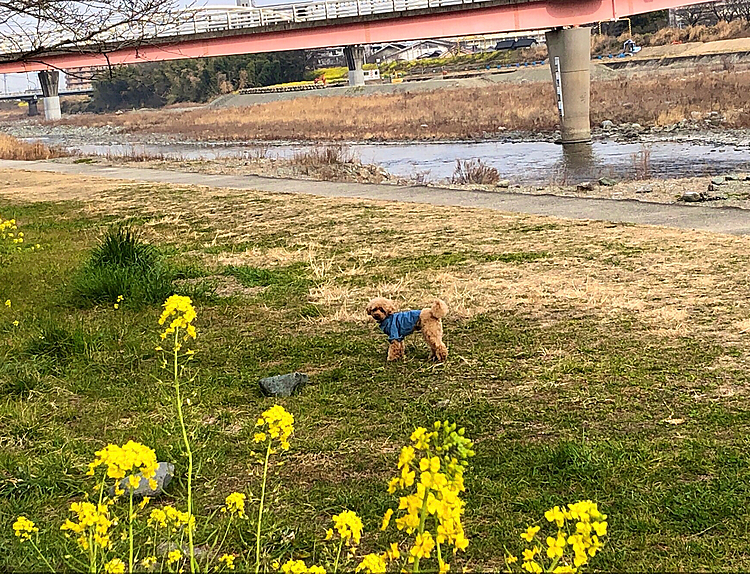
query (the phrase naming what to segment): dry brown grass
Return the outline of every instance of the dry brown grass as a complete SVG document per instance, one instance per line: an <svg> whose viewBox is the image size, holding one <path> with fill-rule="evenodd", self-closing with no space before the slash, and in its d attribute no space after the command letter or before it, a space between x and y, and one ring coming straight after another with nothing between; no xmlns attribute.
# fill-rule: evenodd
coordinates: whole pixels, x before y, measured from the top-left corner
<svg viewBox="0 0 750 574"><path fill-rule="evenodd" d="M745 293L750 238L690 231L589 221L562 220L489 210L348 199L334 199L247 191L124 184L104 179L2 170L2 177L13 181L12 191L0 190L0 197L18 201L47 201L58 198L60 187L80 190L76 197L86 202L85 210L94 215L113 215L126 218L137 212L148 220L144 228L154 241L168 243L203 237L194 229L211 225L204 244L192 255L203 258L208 267L230 265L277 267L305 261L316 278L308 299L321 309L321 317L307 319L311 324L366 320L363 309L370 297L380 294L417 306L439 295L449 303L454 319L497 310L547 317L551 322L562 316L595 315L605 321L624 316L636 317L659 335L678 336L706 333L733 344L750 345L746 335L750 306ZM491 258L502 253L541 253L545 256L515 264ZM285 245L258 246L256 238L270 236L288 238ZM439 262L443 253L463 254L459 263ZM227 248L221 253L205 253L218 239Z"/></svg>
<svg viewBox="0 0 750 574"><path fill-rule="evenodd" d="M118 115L80 116L68 118L67 123L77 125L118 125L131 132L160 133L179 133L191 138L211 140L309 140L313 141L470 139L498 134L504 130L549 131L556 129L558 122L552 86L546 79L535 83L501 83L488 87L455 90L351 97L308 98L257 105L251 108L201 109L166 115L155 110ZM750 71L698 71L690 76L679 74L646 74L592 82L591 101L592 121L595 125L606 119L616 122L637 122L647 126L670 123L689 116L692 111L704 113L719 111L727 115L727 127L750 127L750 115L747 111L747 94L750 90Z"/></svg>
<svg viewBox="0 0 750 574"><path fill-rule="evenodd" d="M44 160L61 156L61 152L40 143L27 143L5 134L0 134L0 159L11 160L23 160L27 161L40 160Z"/></svg>

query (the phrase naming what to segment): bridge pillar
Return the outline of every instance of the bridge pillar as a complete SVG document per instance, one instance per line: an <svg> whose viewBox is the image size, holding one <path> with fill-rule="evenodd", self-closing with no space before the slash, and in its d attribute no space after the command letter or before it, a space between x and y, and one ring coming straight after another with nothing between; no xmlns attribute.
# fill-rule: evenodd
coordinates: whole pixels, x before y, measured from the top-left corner
<svg viewBox="0 0 750 574"><path fill-rule="evenodd" d="M30 117L36 116L39 114L37 105L38 101L35 97L34 99L32 99L28 100L28 116L32 116Z"/></svg>
<svg viewBox="0 0 750 574"><path fill-rule="evenodd" d="M344 49L344 53L349 71L348 76L350 86L361 86L365 85L363 65L365 60L364 47L360 45L355 45L353 46L346 46Z"/></svg>
<svg viewBox="0 0 750 574"><path fill-rule="evenodd" d="M61 119L60 99L58 94L59 72L55 70L40 71L38 75L42 90L45 119L50 120L57 120Z"/></svg>
<svg viewBox="0 0 750 574"><path fill-rule="evenodd" d="M591 140L590 118L590 27L577 27L564 29L558 28L545 33L553 82L555 88L561 127L561 144L569 144L587 142Z"/></svg>

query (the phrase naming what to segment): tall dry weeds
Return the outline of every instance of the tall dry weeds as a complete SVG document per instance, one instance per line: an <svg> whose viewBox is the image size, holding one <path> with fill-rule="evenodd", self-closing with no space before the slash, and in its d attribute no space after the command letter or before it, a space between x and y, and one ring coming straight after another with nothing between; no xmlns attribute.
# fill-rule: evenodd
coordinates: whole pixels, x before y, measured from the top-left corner
<svg viewBox="0 0 750 574"><path fill-rule="evenodd" d="M307 98L256 105L251 108L211 109L206 108L165 115L159 112L143 111L119 115L73 116L64 121L76 125L117 125L131 132L183 134L190 139L235 141L284 139L297 141L400 140L470 139L491 137L509 130L550 132L557 128L559 122L552 85L545 68L538 82L518 83L499 83L486 87L349 97L343 96ZM608 119L616 123L637 122L644 126L665 125L690 117L693 110L703 115L717 110L727 118L726 126L738 128L750 127L747 96L750 91L750 71L719 70L707 68L694 68L691 75L673 73L625 75L618 79L593 81L591 87L591 110L592 126Z"/></svg>
<svg viewBox="0 0 750 574"><path fill-rule="evenodd" d="M29 143L5 134L0 134L0 159L11 160L22 160L26 161L43 160L61 156L62 151L51 148L41 143Z"/></svg>

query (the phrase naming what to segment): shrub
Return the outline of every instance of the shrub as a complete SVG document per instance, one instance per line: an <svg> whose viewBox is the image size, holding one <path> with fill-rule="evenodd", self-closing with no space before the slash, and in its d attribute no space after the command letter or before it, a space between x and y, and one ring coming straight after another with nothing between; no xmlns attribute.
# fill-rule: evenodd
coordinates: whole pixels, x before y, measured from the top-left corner
<svg viewBox="0 0 750 574"><path fill-rule="evenodd" d="M498 183L500 179L499 173L496 168L487 165L478 159L475 160L457 160L455 170L450 182L457 184L478 184L493 185Z"/></svg>
<svg viewBox="0 0 750 574"><path fill-rule="evenodd" d="M83 307L106 303L114 304L121 295L130 304L138 305L161 302L172 293L173 271L163 263L157 249L143 241L139 233L127 227L118 226L109 229L97 247L93 250L89 259L84 267L74 278L72 285L72 300L75 305Z"/></svg>

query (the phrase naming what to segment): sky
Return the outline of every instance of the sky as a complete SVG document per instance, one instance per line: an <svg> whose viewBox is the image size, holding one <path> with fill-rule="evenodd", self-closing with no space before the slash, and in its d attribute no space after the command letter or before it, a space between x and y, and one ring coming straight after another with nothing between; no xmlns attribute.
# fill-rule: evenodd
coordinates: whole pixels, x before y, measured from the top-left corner
<svg viewBox="0 0 750 574"><path fill-rule="evenodd" d="M0 74L0 92L4 94L9 93L22 92L28 90L39 90L39 85L36 73L22 74ZM180 0L181 6L189 6L200 7L208 5L235 5L236 3L232 0L199 0L194 2L187 0ZM61 73L60 82L60 89L64 90L64 75Z"/></svg>

